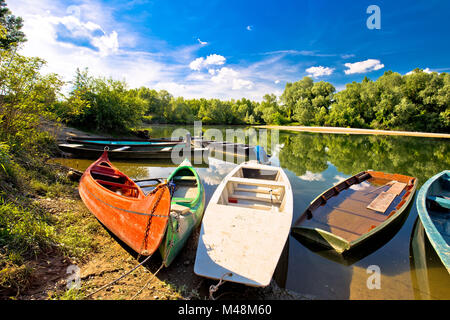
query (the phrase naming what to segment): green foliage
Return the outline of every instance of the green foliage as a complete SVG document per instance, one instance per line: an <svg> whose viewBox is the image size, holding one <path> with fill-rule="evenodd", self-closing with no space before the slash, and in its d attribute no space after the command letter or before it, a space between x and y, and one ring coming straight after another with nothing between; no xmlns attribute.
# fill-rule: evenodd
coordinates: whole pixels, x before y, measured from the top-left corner
<svg viewBox="0 0 450 320"><path fill-rule="evenodd" d="M49 225L49 217L37 210L31 210L25 209L11 202L7 202L0 198L0 246L7 246L7 250L8 254L12 253L21 255L30 254L35 255L40 251L53 245L56 237L54 228Z"/></svg>
<svg viewBox="0 0 450 320"><path fill-rule="evenodd" d="M127 90L127 84L123 81L117 81L112 79L96 78L89 76L87 70L82 71L78 70L73 82L74 88L66 102L57 105L54 110L60 118L72 125L93 130L105 132L124 132L139 123L144 115L148 106L145 99L139 96L135 90Z"/></svg>
<svg viewBox="0 0 450 320"><path fill-rule="evenodd" d="M53 74L42 76L39 72L45 63L42 59L21 56L10 51L2 51L0 54L1 59L0 64L0 141L6 142L9 146L13 154L23 153L23 149L27 149L26 153L27 157L36 157L42 154L43 150L47 148L52 139L49 133L42 128L43 122L47 119L52 119L53 115L47 110L48 106L55 102L59 94L62 82L57 76Z"/></svg>
<svg viewBox="0 0 450 320"><path fill-rule="evenodd" d="M280 152L279 157L281 166L293 172L298 176L302 176L308 171L312 173L320 173L326 170L330 163L339 171L347 175L353 175L369 168L386 172L410 175L418 178L419 183L423 183L430 177L450 166L450 160L448 156L450 149L448 142L438 139L419 139L415 137L370 135L347 135L306 133L280 134L280 143L284 143L284 148Z"/></svg>
<svg viewBox="0 0 450 320"><path fill-rule="evenodd" d="M363 128L403 130L431 132L450 132L450 125L450 75L446 73L426 73L419 69L415 69L412 73L405 76L389 71L375 81L366 78L360 83L354 82L347 84L345 89L337 93L332 85L323 81L315 83L308 76L293 84L288 83L280 99L284 104L283 108L288 114L292 114L291 119L298 121L299 125L314 126L329 126Z"/></svg>
<svg viewBox="0 0 450 320"><path fill-rule="evenodd" d="M26 41L25 34L20 30L23 26L23 21L21 17L15 17L7 7L5 0L0 0L0 49L8 50L17 45Z"/></svg>

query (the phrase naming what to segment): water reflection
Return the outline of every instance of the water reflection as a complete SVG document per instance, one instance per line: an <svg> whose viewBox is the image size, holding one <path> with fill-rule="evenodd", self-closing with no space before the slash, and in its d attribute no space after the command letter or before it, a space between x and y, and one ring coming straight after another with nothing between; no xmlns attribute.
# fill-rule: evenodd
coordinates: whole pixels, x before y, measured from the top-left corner
<svg viewBox="0 0 450 320"><path fill-rule="evenodd" d="M450 299L450 277L449 275L428 239L423 226L419 218L417 218L411 235L410 254L411 278L415 288L414 293L416 299L430 300L431 299Z"/></svg>
<svg viewBox="0 0 450 320"><path fill-rule="evenodd" d="M275 149L271 150L272 134L268 134L267 152L274 155L272 163L277 164L284 168L290 181L294 195L294 222L315 197L338 182L359 172L370 169L413 176L418 178L419 186L436 173L450 167L450 145L448 140L427 138L396 136L342 135L312 133L294 133L279 131L279 141L274 141ZM352 256L335 258L326 252L301 242L291 235L275 276L279 284L287 289L315 298L328 299L416 299L423 298L422 282L416 279L421 276L418 268L410 266L410 241L414 223L417 217L416 205L412 205L401 224L395 229L384 235L367 249ZM225 158L211 156L206 163L194 165L203 181L207 203L223 178L232 170L236 163ZM176 166L169 161L114 162L115 166L134 179L145 179L151 177L167 177ZM366 285L368 275L366 271L369 265L379 265L382 274L380 290L369 290ZM444 283L450 289L448 273L429 271L431 267L427 260L426 271L433 274L427 278L434 283ZM61 159L61 163L83 171L93 160ZM176 127L172 126L152 128L151 137L168 137ZM448 292L440 290L433 291L434 285L430 285L432 299L449 298ZM417 253L411 251L411 255L416 262ZM185 127L193 132L193 127ZM441 268L437 266L433 270Z"/></svg>

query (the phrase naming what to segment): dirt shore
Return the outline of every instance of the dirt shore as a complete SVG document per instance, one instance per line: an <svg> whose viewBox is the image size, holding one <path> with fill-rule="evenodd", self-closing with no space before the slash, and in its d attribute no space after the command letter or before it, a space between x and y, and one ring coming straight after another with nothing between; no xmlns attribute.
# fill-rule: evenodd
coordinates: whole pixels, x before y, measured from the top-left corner
<svg viewBox="0 0 450 320"><path fill-rule="evenodd" d="M296 126L286 126L264 125L259 126L253 126L256 128L261 128L281 130L291 131L306 132L319 132L324 133L347 134L359 134L384 135L407 136L425 137L438 138L450 138L450 134L438 133L417 132L403 131L378 130L368 129L345 128L337 127L318 127Z"/></svg>
<svg viewBox="0 0 450 320"><path fill-rule="evenodd" d="M85 246L90 248L81 258L64 255L56 250L42 254L29 263L29 267L34 270L31 282L27 289L15 295L14 299L29 300L58 299L102 299L107 300L126 299L153 300L190 299L209 299L209 287L219 281L198 277L193 272L199 233L199 228L191 235L185 247L170 266L162 269L155 275L162 262L160 254L157 250L150 260L144 265L114 284L91 296L89 294L116 279L136 266L139 262L135 253L107 230L87 209L79 196L76 183L65 196L53 197L44 196L35 198L39 205L57 219L70 219L72 225L81 230L79 235ZM249 299L264 300L284 300L313 299L313 297L299 294L283 289L274 280L267 288L256 288L225 282L213 296L220 299L245 300ZM74 135L89 135L85 132L65 126L53 127L48 126L47 130L53 130L59 140L65 140L66 137ZM67 289L67 284L70 280L70 268L79 270L81 287L75 291ZM67 174L69 169L55 164L55 169ZM11 297L9 293L0 293L0 299ZM145 285L147 287L136 295Z"/></svg>

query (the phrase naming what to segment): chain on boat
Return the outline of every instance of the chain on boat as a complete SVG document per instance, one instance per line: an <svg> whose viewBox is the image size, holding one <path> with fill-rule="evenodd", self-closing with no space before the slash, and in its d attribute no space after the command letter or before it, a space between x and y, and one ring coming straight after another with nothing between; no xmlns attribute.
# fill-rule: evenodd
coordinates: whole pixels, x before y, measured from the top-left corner
<svg viewBox="0 0 450 320"><path fill-rule="evenodd" d="M141 262L133 268L124 274L110 282L101 287L95 291L87 295L86 298L88 298L114 284L122 279L126 276L130 274L138 268L147 262L152 256L152 254L147 257ZM137 260L139 261L142 251L143 247L147 240L152 218L155 211L165 191L163 188L163 192L161 192L151 211L151 214L147 223L143 241L141 247ZM167 183L159 185L153 190L148 194L150 195L156 193L158 190L167 185ZM158 271L163 267L161 266L154 275L154 277Z"/></svg>

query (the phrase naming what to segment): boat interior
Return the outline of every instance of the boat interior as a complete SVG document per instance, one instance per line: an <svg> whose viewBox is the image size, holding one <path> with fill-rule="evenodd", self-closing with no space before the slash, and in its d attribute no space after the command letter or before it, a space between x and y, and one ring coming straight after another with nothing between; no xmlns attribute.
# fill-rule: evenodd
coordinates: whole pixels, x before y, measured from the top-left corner
<svg viewBox="0 0 450 320"><path fill-rule="evenodd" d="M430 187L427 194L426 202L428 213L436 228L443 237L446 242L450 245L450 175L445 173L436 180Z"/></svg>
<svg viewBox="0 0 450 320"><path fill-rule="evenodd" d="M91 168L90 173L94 180L102 186L113 192L117 193L117 194L129 197L137 198L139 194L138 188L134 182L125 175L119 171L111 167L109 163L105 161L102 161Z"/></svg>
<svg viewBox="0 0 450 320"><path fill-rule="evenodd" d="M389 218L402 208L411 195L411 190L414 186L415 177L371 171L363 172L343 181L331 188L314 200L300 218L296 221L295 226L321 229L334 234L350 242L355 240L379 225Z"/></svg>
<svg viewBox="0 0 450 320"><path fill-rule="evenodd" d="M175 188L173 192L173 198L175 198L177 202L190 202L194 201L198 193L198 189L197 180L193 172L187 168L183 168L178 170L172 180L175 185Z"/></svg>
<svg viewBox="0 0 450 320"><path fill-rule="evenodd" d="M241 167L233 176L229 178L225 187L219 199L218 204L261 210L274 211L283 211L286 202L285 185L283 178L278 169L262 169Z"/></svg>

